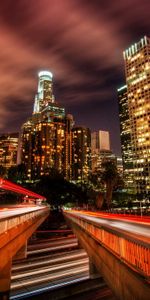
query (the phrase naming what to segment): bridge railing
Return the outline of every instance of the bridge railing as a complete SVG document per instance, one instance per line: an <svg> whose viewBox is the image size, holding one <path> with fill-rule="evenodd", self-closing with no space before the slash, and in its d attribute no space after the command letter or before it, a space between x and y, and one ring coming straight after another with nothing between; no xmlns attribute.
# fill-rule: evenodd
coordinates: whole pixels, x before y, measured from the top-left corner
<svg viewBox="0 0 150 300"><path fill-rule="evenodd" d="M116 229L115 230L107 227L107 226L98 224L89 220L88 221L83 218L73 214L69 212L64 212L67 218L71 220L74 223L78 224L82 228L89 234L99 243L119 259L127 265L132 269L140 274L144 277L149 281L150 279L150 243L143 241L139 240L138 238L134 238L127 234L122 233Z"/></svg>

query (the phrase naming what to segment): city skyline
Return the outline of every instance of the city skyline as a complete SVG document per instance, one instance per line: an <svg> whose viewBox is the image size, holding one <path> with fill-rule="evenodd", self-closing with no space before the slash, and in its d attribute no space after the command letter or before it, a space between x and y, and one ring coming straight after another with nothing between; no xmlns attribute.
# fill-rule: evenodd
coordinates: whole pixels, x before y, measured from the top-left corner
<svg viewBox="0 0 150 300"><path fill-rule="evenodd" d="M58 102L62 105L66 107L67 112L73 114L76 124L88 127L93 131L101 129L110 131L111 148L116 154L120 153L119 119L117 97L117 88L125 83L123 53L124 50L136 42L145 35L149 35L149 26L150 22L148 17L149 7L150 4L146 1L121 1L123 3L106 1L88 3L88 1L63 1L63 3L56 1L52 1L50 6L47 1L31 1L29 6L24 0L13 3L10 1L1 4L1 18L0 22L1 26L0 30L1 34L0 40L1 46L1 69L0 73L1 85L1 116L0 131L1 133L19 130L22 124L30 115L33 108L33 101L36 88L37 74L40 70L45 69L52 71L54 75L54 93Z"/></svg>

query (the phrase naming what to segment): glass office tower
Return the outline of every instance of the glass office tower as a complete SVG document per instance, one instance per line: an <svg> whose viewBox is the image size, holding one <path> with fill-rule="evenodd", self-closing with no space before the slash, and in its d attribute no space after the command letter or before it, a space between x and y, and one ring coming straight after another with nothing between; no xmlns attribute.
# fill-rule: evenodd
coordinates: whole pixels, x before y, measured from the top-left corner
<svg viewBox="0 0 150 300"><path fill-rule="evenodd" d="M71 144L71 129L73 125L73 119L70 115L66 115L65 109L58 104L55 100L53 95L52 80L52 73L47 71L41 71L39 74L38 88L38 92L35 99L34 108L32 116L27 122L23 124L22 131L22 163L24 163L26 167L26 171L28 179L31 180L38 179L42 175L48 175L52 168L63 174L66 179L70 179L71 175L71 150L70 152Z"/></svg>
<svg viewBox="0 0 150 300"><path fill-rule="evenodd" d="M125 69L127 90L127 96L129 115L131 130L131 136L133 159L133 169L137 195L141 198L145 198L149 197L150 193L150 39L146 36L138 42L134 44L126 50L124 52Z"/></svg>
<svg viewBox="0 0 150 300"><path fill-rule="evenodd" d="M134 171L133 168L133 155L132 148L131 133L131 129L130 122L128 105L127 90L127 85L124 85L117 90L118 94L119 109L120 127L121 148L122 152L123 170L123 175L125 187L129 193L135 193Z"/></svg>

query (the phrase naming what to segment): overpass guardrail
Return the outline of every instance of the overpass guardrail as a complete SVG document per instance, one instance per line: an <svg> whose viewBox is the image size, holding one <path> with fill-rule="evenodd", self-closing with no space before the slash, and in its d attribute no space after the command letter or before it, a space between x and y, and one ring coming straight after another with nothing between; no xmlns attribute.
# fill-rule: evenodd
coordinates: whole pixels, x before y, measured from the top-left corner
<svg viewBox="0 0 150 300"><path fill-rule="evenodd" d="M78 225L85 231L94 239L114 255L125 264L143 277L150 283L150 242L144 240L142 241L136 237L134 238L129 234L121 232L119 230L109 227L105 225L100 225L93 221L87 220L73 213L74 212L64 211L64 215L72 222Z"/></svg>

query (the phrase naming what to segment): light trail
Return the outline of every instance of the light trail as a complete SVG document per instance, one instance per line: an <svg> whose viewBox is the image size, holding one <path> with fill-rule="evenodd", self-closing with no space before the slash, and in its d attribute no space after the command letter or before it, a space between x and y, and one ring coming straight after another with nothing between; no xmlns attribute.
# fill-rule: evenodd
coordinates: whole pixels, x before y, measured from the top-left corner
<svg viewBox="0 0 150 300"><path fill-rule="evenodd" d="M28 190L17 184L11 182L7 180L0 177L0 189L15 192L15 193L24 195L32 197L36 199L45 200L47 199L44 196L40 195Z"/></svg>
<svg viewBox="0 0 150 300"><path fill-rule="evenodd" d="M89 221L102 225L105 225L115 229L119 229L119 230L128 232L132 234L140 235L147 238L150 238L150 223L145 224L147 225L140 224L136 222L134 223L135 222L130 223L130 220L125 222L124 222L123 218L121 221L121 219L117 220L117 216L116 219L109 219L105 218L103 219L98 216L100 215L91 216L87 214L75 211L73 211L73 214L78 216Z"/></svg>
<svg viewBox="0 0 150 300"><path fill-rule="evenodd" d="M63 244L68 244L74 242L75 244L75 242L77 243L78 242L77 238L64 238L64 239L56 241L56 240L51 241L38 244L39 243L37 243L33 245L29 245L28 247L29 251L31 251L37 249L39 250L43 248L44 246L45 248L51 245L55 246Z"/></svg>
<svg viewBox="0 0 150 300"><path fill-rule="evenodd" d="M62 255L61 253L61 257L56 258L52 258L50 255L49 257L51 257L51 258L51 259L48 259L44 257L43 256L42 261L38 261L34 263L33 262L29 262L27 261L26 263L12 266L12 272L15 271L23 270L32 267L37 267L46 265L50 263L53 264L62 262L73 259L72 260L80 258L84 258L88 256L87 255L83 249L81 252L82 253L69 254L69 253L65 255L62 257ZM44 260L45 258L45 261L43 261Z"/></svg>
<svg viewBox="0 0 150 300"><path fill-rule="evenodd" d="M27 262L33 262L39 260L37 261L42 260L44 260L48 258L50 258L54 259L58 257L62 257L62 255L68 255L69 253L77 253L78 251L82 251L86 252L85 251L84 249L80 249L76 248L78 249L71 250L71 252L67 249L66 250L66 251L54 253L46 254L45 256L45 253L43 257L43 255L39 255L36 257L37 256L31 257L26 258L28 259L23 259L20 261L15 261L15 265L18 265L19 263L19 265L23 263L23 264Z"/></svg>
<svg viewBox="0 0 150 300"><path fill-rule="evenodd" d="M10 296L10 299L14 300L17 299L24 299L24 297L35 295L40 294L44 292L49 291L54 289L63 287L69 285L67 284L72 284L83 281L89 279L89 275L85 275L81 276L78 279L78 277L74 279L69 278L71 279L70 280L63 282L56 283L52 285L49 285L45 287L35 289L32 291L28 291L24 293L17 294Z"/></svg>
<svg viewBox="0 0 150 300"><path fill-rule="evenodd" d="M45 276L45 273L51 272L55 271L54 272L59 270L68 268L76 266L80 266L84 264L88 264L89 263L89 259L87 258L83 258L85 259L81 259L77 261L73 262L72 261L70 262L63 263L63 266L62 264L51 266L52 267L43 268L39 270L36 269L35 271L32 270L22 274L12 275L11 278L12 280L24 278L35 275L43 274L43 271Z"/></svg>
<svg viewBox="0 0 150 300"><path fill-rule="evenodd" d="M50 280L50 281L58 279L62 279L63 277L70 276L77 274L79 274L83 272L87 272L88 270L88 266L86 265L87 266L80 267L80 270L77 266L77 268L73 268L69 270L64 271L66 272L61 271L56 274L50 275L44 275L44 277L43 279L40 275L40 278L29 279L24 282L19 280L19 283L11 283L11 290L22 287L22 288L30 285L34 285L39 283L40 284L46 281Z"/></svg>
<svg viewBox="0 0 150 300"><path fill-rule="evenodd" d="M79 246L78 245L77 241L76 243L69 243L65 245L59 245L55 247L50 247L38 250L34 250L30 251L27 252L27 255L31 255L36 254L49 252L59 250L70 248Z"/></svg>
<svg viewBox="0 0 150 300"><path fill-rule="evenodd" d="M86 215L95 216L97 218L102 218L106 219L105 218L110 220L110 219L114 220L112 219L117 219L125 222L128 221L137 223L150 224L150 216L142 216L130 215L122 214L106 213L99 212L87 211L82 211L72 210L72 212L79 212Z"/></svg>

